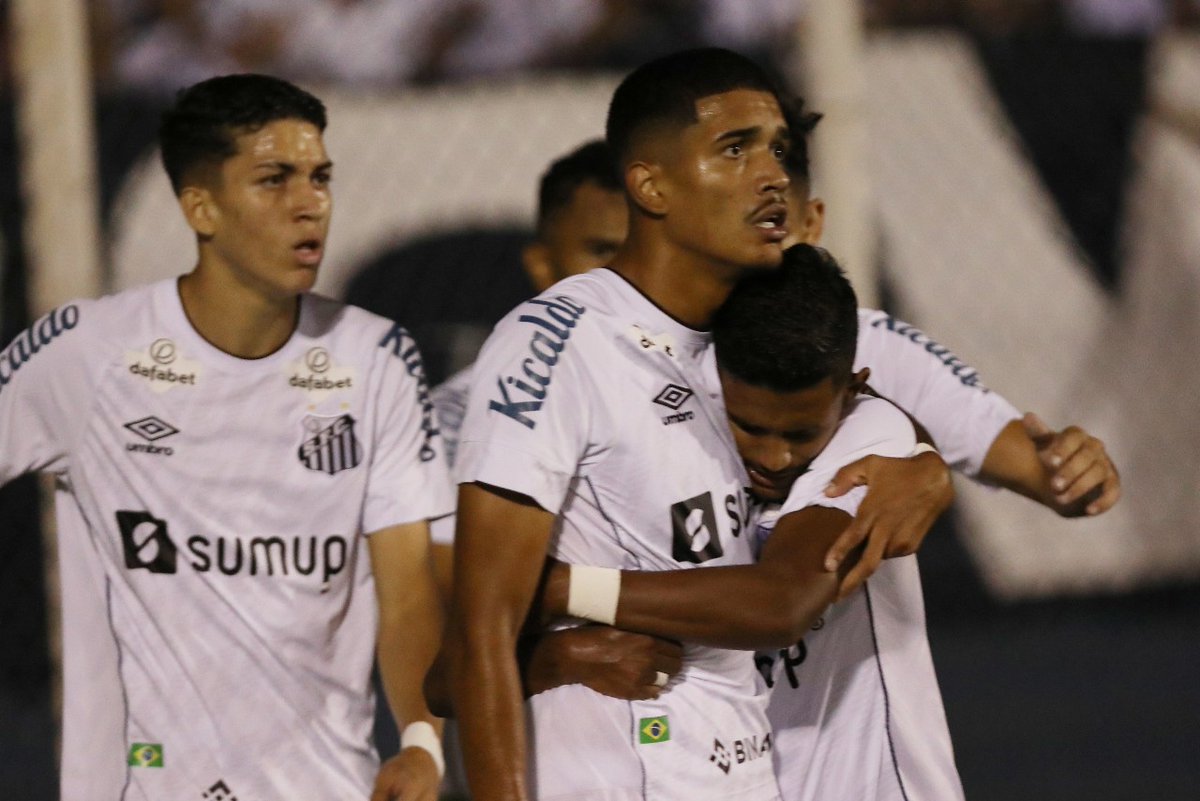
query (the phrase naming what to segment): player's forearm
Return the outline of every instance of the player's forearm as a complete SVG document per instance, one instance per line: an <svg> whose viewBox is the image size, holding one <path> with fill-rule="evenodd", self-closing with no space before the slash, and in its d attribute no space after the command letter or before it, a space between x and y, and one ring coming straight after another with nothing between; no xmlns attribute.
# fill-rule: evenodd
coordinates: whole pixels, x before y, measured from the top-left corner
<svg viewBox="0 0 1200 801"><path fill-rule="evenodd" d="M423 688L424 681L437 653L440 642L443 618L440 601L436 598L431 579L426 587L412 586L411 603L400 604L381 615L378 643L378 662L380 674L393 716L401 729L408 724L420 720L433 722L440 731L440 725L426 703Z"/></svg>
<svg viewBox="0 0 1200 801"><path fill-rule="evenodd" d="M620 628L695 643L727 648L752 649L787 646L799 640L835 597L840 574L820 572L801 577L773 565L751 565L662 572L623 572L615 625Z"/></svg>
<svg viewBox="0 0 1200 801"><path fill-rule="evenodd" d="M526 740L521 682L513 655L516 646L515 635L511 632L475 625L472 631L463 633L454 648L453 668L451 674L451 692L458 715L459 735L472 797L478 801L523 801L529 797L526 779Z"/></svg>
<svg viewBox="0 0 1200 801"><path fill-rule="evenodd" d="M1050 484L1050 477L1041 463L1034 443L1025 430L1020 420L1013 420L1005 426L990 446L979 474L979 478L995 485L1015 492L1047 506L1053 506L1053 494Z"/></svg>

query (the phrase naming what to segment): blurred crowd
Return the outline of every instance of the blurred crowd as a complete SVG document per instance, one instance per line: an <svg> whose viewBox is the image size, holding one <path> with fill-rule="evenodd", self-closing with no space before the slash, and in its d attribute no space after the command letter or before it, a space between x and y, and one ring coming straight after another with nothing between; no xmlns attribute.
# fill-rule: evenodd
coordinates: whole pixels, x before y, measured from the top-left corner
<svg viewBox="0 0 1200 801"><path fill-rule="evenodd" d="M807 8L807 0L98 0L92 4L96 73L101 89L160 95L213 74L247 71L267 72L312 85L336 84L373 89L542 69L625 69L673 49L709 44L731 47L767 63L781 63ZM1146 38L1169 24L1200 24L1200 0L866 0L865 11L871 25L960 25L985 37L1058 32L1086 37Z"/></svg>

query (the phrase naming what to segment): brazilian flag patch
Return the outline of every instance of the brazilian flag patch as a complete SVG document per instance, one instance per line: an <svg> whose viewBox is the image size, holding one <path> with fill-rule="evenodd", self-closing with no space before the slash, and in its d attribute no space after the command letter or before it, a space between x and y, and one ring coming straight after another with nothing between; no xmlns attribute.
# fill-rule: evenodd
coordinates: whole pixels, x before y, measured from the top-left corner
<svg viewBox="0 0 1200 801"><path fill-rule="evenodd" d="M127 764L134 767L162 768L164 764L163 757L163 748L161 744L143 743L133 743L130 747Z"/></svg>
<svg viewBox="0 0 1200 801"><path fill-rule="evenodd" d="M665 742L670 739L670 730L667 715L653 717L641 718L638 723L640 744L651 744Z"/></svg>

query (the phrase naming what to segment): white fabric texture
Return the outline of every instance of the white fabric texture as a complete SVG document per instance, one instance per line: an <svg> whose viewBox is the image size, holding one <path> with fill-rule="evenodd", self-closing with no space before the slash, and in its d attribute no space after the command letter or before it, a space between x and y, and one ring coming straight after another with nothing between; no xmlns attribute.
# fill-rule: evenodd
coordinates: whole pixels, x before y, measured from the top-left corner
<svg viewBox="0 0 1200 801"><path fill-rule="evenodd" d="M37 469L58 475L59 548L64 580L65 711L62 797L84 799L197 797L224 782L229 795L250 798L366 796L378 761L370 740L375 705L370 682L378 610L363 535L393 525L447 514L452 504L419 356L408 334L384 319L316 296L303 296L297 330L278 352L258 360L238 360L210 346L189 325L172 279L95 301L78 301L52 312L0 356L9 369L0 388L0 481ZM126 765L134 743L151 746L132 753L151 765Z"/></svg>

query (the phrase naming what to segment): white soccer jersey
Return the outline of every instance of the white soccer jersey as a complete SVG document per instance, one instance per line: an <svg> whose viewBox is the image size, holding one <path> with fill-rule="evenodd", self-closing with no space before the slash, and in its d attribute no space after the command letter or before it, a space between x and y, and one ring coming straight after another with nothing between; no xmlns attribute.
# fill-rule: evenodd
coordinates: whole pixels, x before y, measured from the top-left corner
<svg viewBox="0 0 1200 801"><path fill-rule="evenodd" d="M1021 415L1008 401L982 384L978 372L918 329L882 311L859 308L859 330L854 370L870 367L869 385L913 416L930 434L948 465L971 476L977 475L989 449L1004 426Z"/></svg>
<svg viewBox="0 0 1200 801"><path fill-rule="evenodd" d="M830 606L805 638L794 647L758 654L759 666L771 687L769 714L775 740L774 758L784 801L954 801L963 797L925 630L924 609L916 556L885 560L865 585L843 601ZM785 503L760 517L756 535L767 538L780 516L814 505L838 508L853 516L866 492L865 486L837 499L826 498L822 491L840 467L868 454L904 457L917 442L910 421L887 400L859 398L831 441L794 485Z"/></svg>
<svg viewBox="0 0 1200 801"><path fill-rule="evenodd" d="M746 477L729 432L715 379L709 336L675 322L616 273L602 269L565 280L512 312L497 326L476 364L455 470L458 482L482 482L529 496L557 516L550 554L565 562L641 570L750 563L753 557L752 533L747 527ZM557 688L530 699L533 784L540 799L776 799L778 793L771 763L764 689L749 652L688 646L682 672L659 700L635 703L604 697L578 684Z"/></svg>
<svg viewBox="0 0 1200 801"><path fill-rule="evenodd" d="M50 313L0 355L0 482L34 469L58 474L59 546L64 582L65 705L62 795L71 799L172 799L366 798L378 764L370 738L375 707L370 681L378 612L363 533L448 513L452 505L419 355L408 333L380 317L315 296L303 297L297 331L278 352L258 360L236 359L206 343L187 322L173 279L95 301L79 301Z"/></svg>
<svg viewBox="0 0 1200 801"><path fill-rule="evenodd" d="M871 367L870 386L915 417L931 434L948 466L975 477L996 437L1007 423L1021 416L1011 403L982 384L978 372L914 327L882 311L860 308L855 370ZM432 392L448 460L453 464L473 370L469 366L447 379ZM434 525L434 542L453 543L453 518L443 518Z"/></svg>

